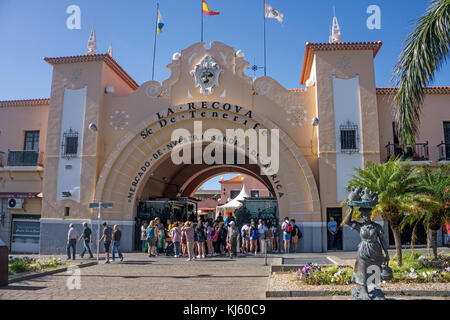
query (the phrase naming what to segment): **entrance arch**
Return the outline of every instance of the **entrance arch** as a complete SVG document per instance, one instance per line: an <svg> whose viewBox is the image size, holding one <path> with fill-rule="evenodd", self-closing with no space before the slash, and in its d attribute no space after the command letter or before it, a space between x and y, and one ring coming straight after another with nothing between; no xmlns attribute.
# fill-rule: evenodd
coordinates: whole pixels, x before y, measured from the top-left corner
<svg viewBox="0 0 450 320"><path fill-rule="evenodd" d="M112 220L133 220L136 212L136 200L145 184L157 166L170 158L170 150L174 147L170 137L173 130L179 128L186 128L193 132L193 119L203 121L203 129L216 128L220 130L241 128L245 130L257 123L260 129L279 129L280 143L280 168L278 174L266 177L265 182L271 185L279 204L279 212L282 217L288 216L301 222L307 215L309 221L321 222L319 195L314 177L308 164L299 149L286 133L268 119L263 118L247 109L241 107L224 111L213 111L213 117L201 117L206 111L200 110L192 111L190 103L185 105L170 107L168 112L162 116L158 113L144 120L133 130L126 134L108 157L99 177L95 193L95 201L106 201L114 203L114 208L104 210ZM246 120L242 122L233 120L239 117ZM189 187L188 178L183 184ZM201 170L194 176L201 177ZM242 166L240 170L251 170Z"/></svg>
<svg viewBox="0 0 450 320"><path fill-rule="evenodd" d="M264 176L260 176L253 171L249 168L242 166L232 165L228 165L215 165L214 167L206 168L200 171L194 176L183 184L182 189L183 192L179 196L193 196L200 186L204 183L210 179L225 173L236 173L245 174L250 176L260 181L274 196L275 192L273 187L270 183L269 179L264 179Z"/></svg>

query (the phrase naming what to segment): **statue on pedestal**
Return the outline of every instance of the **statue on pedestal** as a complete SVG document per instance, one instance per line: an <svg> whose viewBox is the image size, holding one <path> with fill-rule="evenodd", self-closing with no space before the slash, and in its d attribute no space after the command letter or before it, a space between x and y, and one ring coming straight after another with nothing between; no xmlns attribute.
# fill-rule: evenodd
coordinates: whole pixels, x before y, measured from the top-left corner
<svg viewBox="0 0 450 320"><path fill-rule="evenodd" d="M358 249L352 281L360 285L352 291L352 296L354 300L384 300L385 298L383 293L379 287L380 280L391 280L393 276L392 269L388 266L389 262L389 255L384 237L384 231L382 226L372 221L371 216L372 209L378 202L378 197L377 193L373 193L367 188L363 189L360 187L353 189L349 195L347 204L351 209L344 223L360 233L361 241L358 246ZM359 208L363 222L352 220L352 216L354 211L354 206Z"/></svg>

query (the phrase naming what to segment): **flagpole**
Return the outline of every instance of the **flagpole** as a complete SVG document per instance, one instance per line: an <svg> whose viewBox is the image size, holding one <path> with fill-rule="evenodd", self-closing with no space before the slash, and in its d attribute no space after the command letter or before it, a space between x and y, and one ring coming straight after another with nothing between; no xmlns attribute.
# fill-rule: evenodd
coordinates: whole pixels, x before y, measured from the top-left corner
<svg viewBox="0 0 450 320"><path fill-rule="evenodd" d="M203 42L203 18L204 20L203 14L204 16L203 11L203 0L201 2L201 42Z"/></svg>
<svg viewBox="0 0 450 320"><path fill-rule="evenodd" d="M266 24L265 7L265 0L263 0L263 8L264 26L264 76L266 76Z"/></svg>
<svg viewBox="0 0 450 320"><path fill-rule="evenodd" d="M155 62L156 48L157 30L158 27L159 3L157 3L156 17L155 26L154 44L153 58L152 73L152 80L154 80L154 76Z"/></svg>

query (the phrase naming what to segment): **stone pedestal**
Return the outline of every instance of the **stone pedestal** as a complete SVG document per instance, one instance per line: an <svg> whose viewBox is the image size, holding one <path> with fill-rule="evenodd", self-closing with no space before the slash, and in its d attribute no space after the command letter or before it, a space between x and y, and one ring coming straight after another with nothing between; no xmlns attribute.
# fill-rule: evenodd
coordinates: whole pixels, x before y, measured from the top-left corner
<svg viewBox="0 0 450 320"><path fill-rule="evenodd" d="M4 242L0 240L0 287L9 285L8 284L8 248Z"/></svg>

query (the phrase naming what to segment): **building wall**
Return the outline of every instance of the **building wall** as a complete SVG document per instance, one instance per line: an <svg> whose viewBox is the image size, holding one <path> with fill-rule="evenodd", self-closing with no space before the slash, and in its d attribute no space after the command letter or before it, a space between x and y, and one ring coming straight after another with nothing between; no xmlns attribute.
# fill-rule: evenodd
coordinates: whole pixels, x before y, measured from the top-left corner
<svg viewBox="0 0 450 320"><path fill-rule="evenodd" d="M232 199L230 195L232 190L237 190L240 192L244 184L247 193L250 197L252 190L259 190L259 197L269 197L270 193L266 186L257 179L247 175L242 175L244 179L242 182L235 182L227 180L219 181L221 185L221 193L220 204L224 204L228 202ZM234 178L230 180L236 180Z"/></svg>
<svg viewBox="0 0 450 320"><path fill-rule="evenodd" d="M249 122L268 129L280 129L280 147L281 165L279 173L269 178L278 200L281 215L296 219L305 236L300 245L300 251L320 252L326 250L326 208L338 207L345 194L344 186L353 167L361 166L369 160L379 162L383 159L384 145L392 139L392 102L386 99L389 95L376 95L372 50L315 51L310 78L307 89L287 90L271 77L261 77L253 81L243 73L249 63L231 47L214 41L208 49L200 42L182 51L180 57L172 60L168 66L171 76L163 82L147 81L134 91L117 73L101 61L63 63L54 65L50 106L0 107L0 150L23 149L23 133L25 129L40 130L40 149L46 153L45 172L8 172L0 168L0 192L43 192L41 227L41 253L64 252L68 223L75 223L78 229L83 221L89 221L95 227L96 211L88 209L89 203L100 200L113 203L113 209L104 209L104 216L110 222L114 221L124 228L124 250L131 250L136 199L150 195L150 177L158 168L168 177L176 174L160 164L169 159L167 145L172 142L172 129L186 128L193 132L192 119L202 119L205 128L246 128ZM80 127L83 136L80 147L79 199L65 200L58 199L58 182L64 175L60 154L65 90L79 90L86 87L85 110ZM419 140L426 139L430 141L430 156L433 160L438 156L435 147L443 138L442 121L450 119L449 94L426 96ZM212 55L223 71L219 78L220 83L208 98L201 94L190 73L206 54ZM338 125L351 117L360 127L360 151L349 160L347 155L340 153L338 145ZM130 187L145 163L156 155L156 159L142 175L142 182L136 186L136 193L129 198ZM344 248L354 248L358 240L354 233L344 228ZM214 102L233 105L237 110L215 112ZM263 186L257 179L250 183L246 191ZM114 86L114 94L105 94L105 86ZM143 139L141 135L151 129L153 133L149 139ZM90 122L97 125L98 133L88 130ZM311 121L317 115L320 124L313 128ZM165 190L161 186L151 190L163 195ZM352 102L347 104L345 92L352 95ZM65 207L70 207L70 216L64 216ZM240 184L225 189L242 189ZM337 83L353 83L342 88ZM168 122L168 126L161 126L161 120ZM195 108L196 112L189 110L191 103ZM233 120L237 115L241 122Z"/></svg>
<svg viewBox="0 0 450 320"><path fill-rule="evenodd" d="M416 141L418 143L424 143L428 141L429 145L429 155L432 166L437 165L439 155L437 145L444 141L443 121L450 121L450 110L449 106L450 94L450 89L447 94L426 94L423 103L419 131ZM380 143L381 161L385 161L387 157L387 151L385 146L389 143L393 143L393 133L392 124L394 120L394 94L377 94L377 100L379 111Z"/></svg>
<svg viewBox="0 0 450 320"><path fill-rule="evenodd" d="M48 119L49 105L39 105L37 104L33 106L20 106L0 107L0 152L8 153L8 149L18 151L24 150L24 143L25 131L33 131L38 130L40 131L39 142L39 150L44 153L46 146L47 127Z"/></svg>

